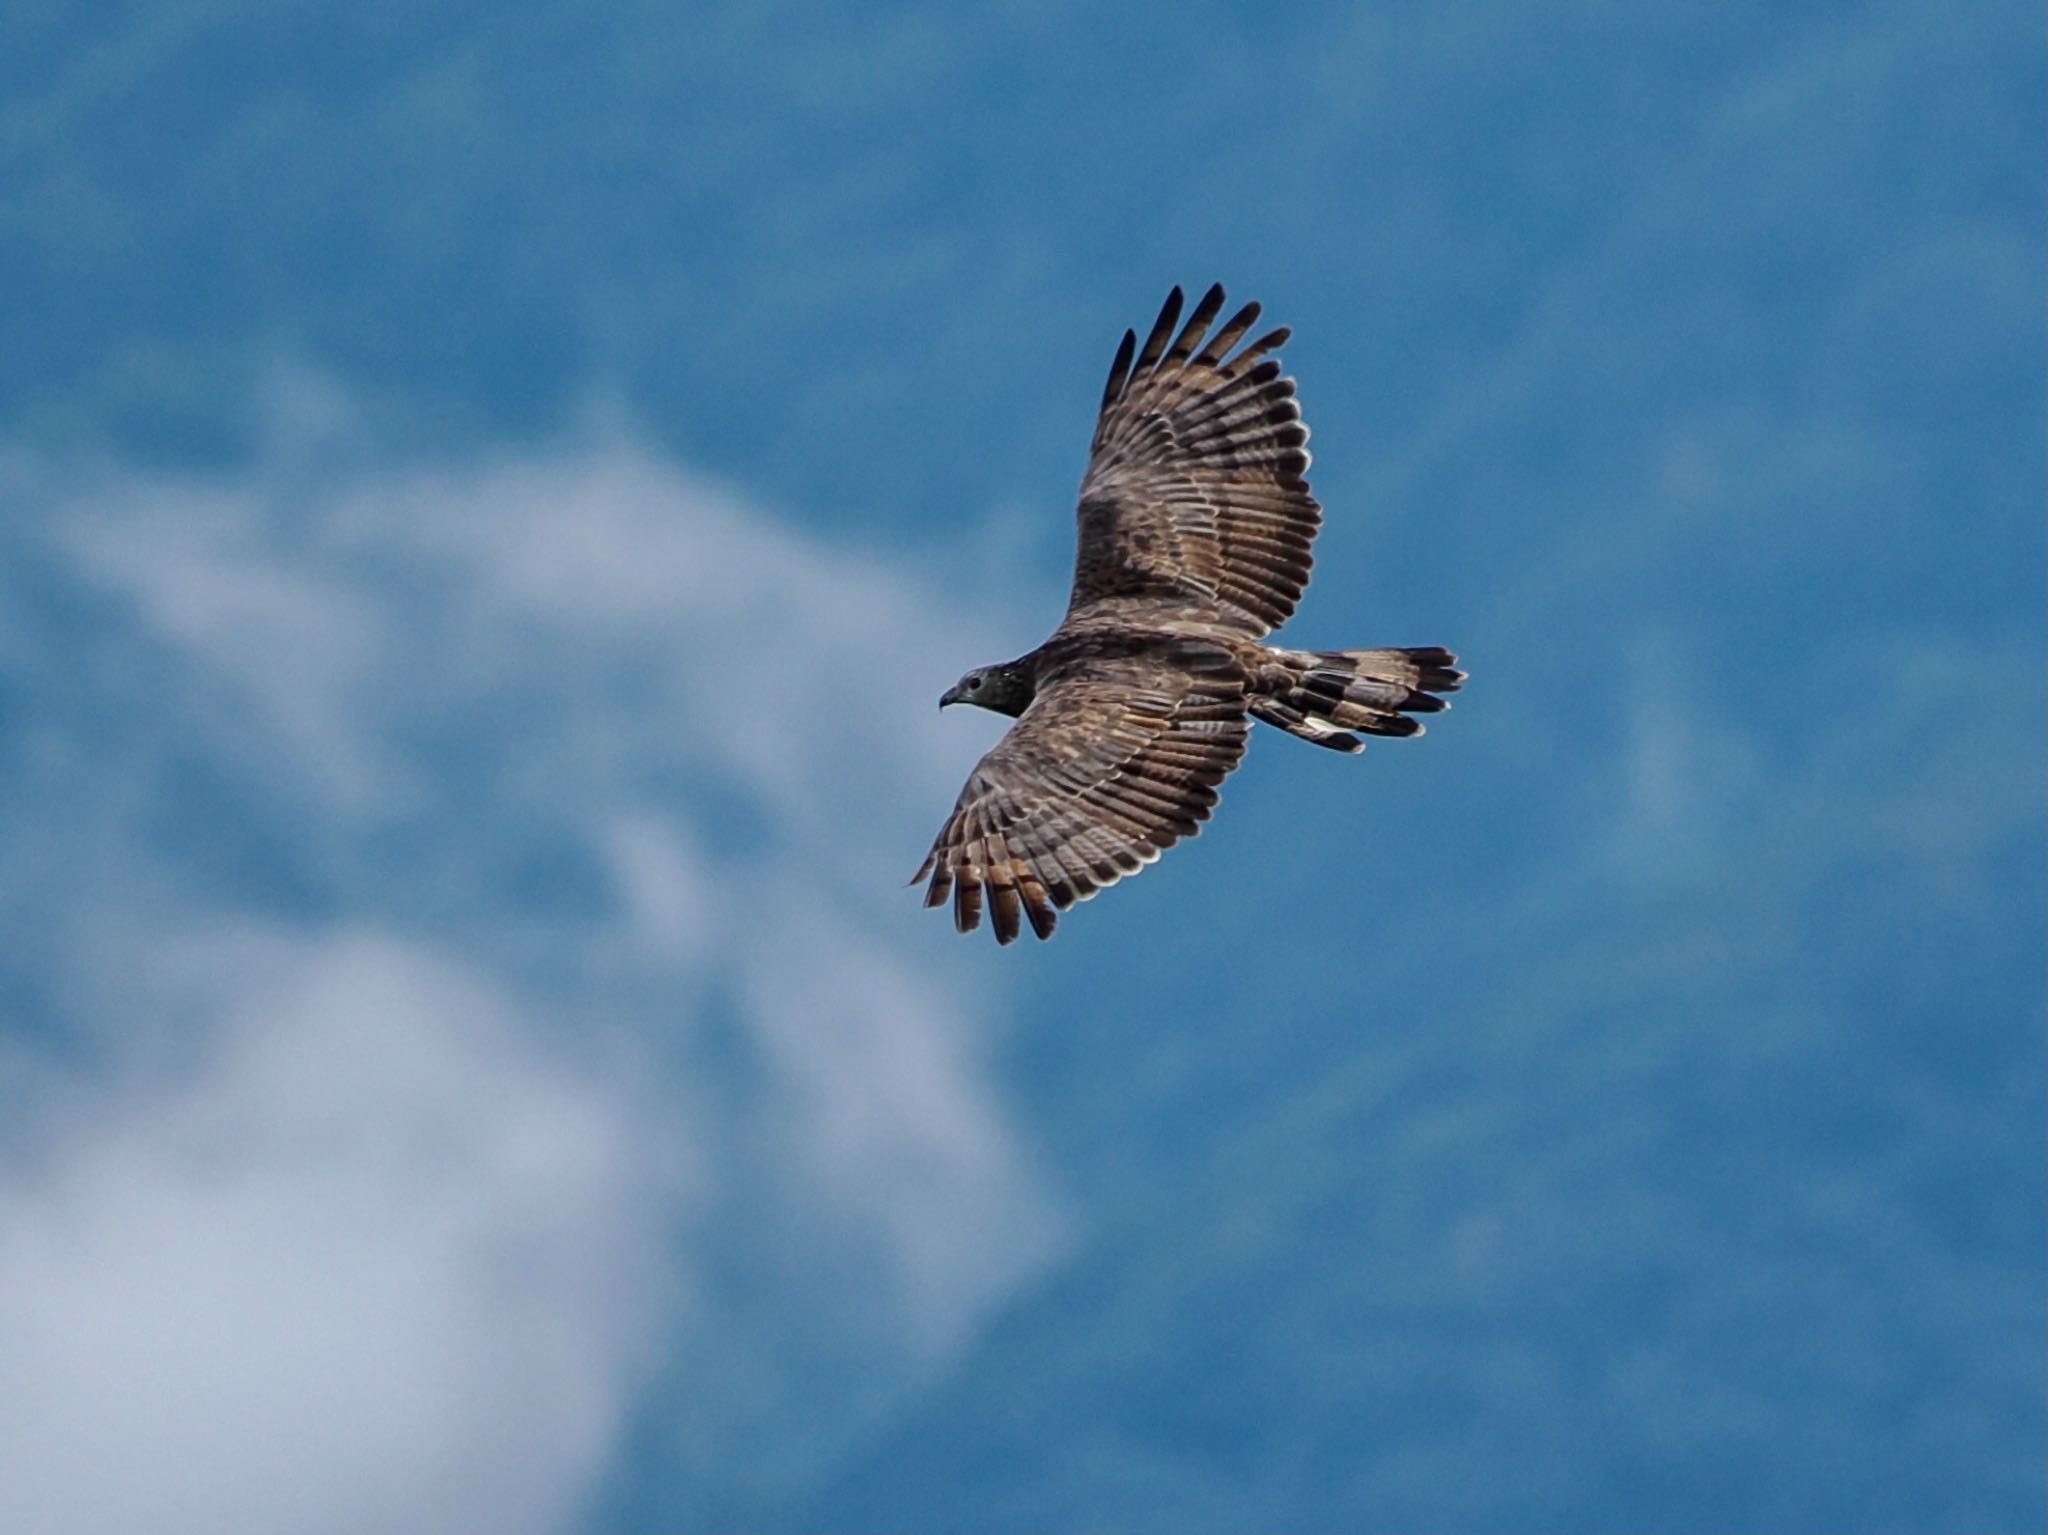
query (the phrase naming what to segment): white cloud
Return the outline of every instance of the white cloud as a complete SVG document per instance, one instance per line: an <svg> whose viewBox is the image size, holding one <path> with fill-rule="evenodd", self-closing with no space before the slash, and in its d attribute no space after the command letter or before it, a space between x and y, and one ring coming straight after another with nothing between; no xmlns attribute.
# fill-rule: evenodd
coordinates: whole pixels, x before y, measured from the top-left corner
<svg viewBox="0 0 2048 1535"><path fill-rule="evenodd" d="M66 857L78 818L15 822L59 936L38 979L97 1065L52 1066L0 1178L0 1503L34 1529L550 1529L568 1519L613 1456L651 1375L751 1371L746 1401L694 1400L692 1431L740 1458L817 1411L800 1345L747 1361L671 1352L746 1348L810 1284L853 1306L882 1396L936 1365L1052 1248L1059 1222L978 1061L980 1010L928 972L960 963L901 886L976 746L938 725L929 699L991 640L989 613L962 614L932 580L788 529L611 433L553 453L443 467L345 473L324 489L292 463L288 431L278 465L225 482L8 470L45 516L31 550L110 600L90 637L114 683L43 727L94 768L67 788L103 829L90 865ZM765 1297L707 1262L754 1199L812 1213ZM179 788L195 762L227 797L187 804Z"/></svg>
<svg viewBox="0 0 2048 1535"><path fill-rule="evenodd" d="M217 1021L196 1062L77 1101L30 1161L0 1182L0 1523L36 1530L545 1530L557 1526L616 1431L666 1289L659 1220L679 1175L666 1135L622 1083L543 1048L509 1003L476 977L400 941L344 934L271 948L257 979L193 1001ZM186 957L245 962L253 945L229 939Z"/></svg>
<svg viewBox="0 0 2048 1535"><path fill-rule="evenodd" d="M650 958L671 956L678 964L700 964L723 933L716 895L705 875L703 855L687 838L684 828L645 806L623 809L603 831L603 842L624 911L623 935L628 944Z"/></svg>

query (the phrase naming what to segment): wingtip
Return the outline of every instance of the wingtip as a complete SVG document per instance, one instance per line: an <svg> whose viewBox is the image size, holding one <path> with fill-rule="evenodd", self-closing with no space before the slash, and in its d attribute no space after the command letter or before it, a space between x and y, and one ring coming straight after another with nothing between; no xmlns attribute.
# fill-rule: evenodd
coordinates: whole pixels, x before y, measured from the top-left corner
<svg viewBox="0 0 2048 1535"><path fill-rule="evenodd" d="M1177 283L1171 289L1135 361L1135 372L1142 374L1152 369L1164 355L1178 323L1184 306L1184 292Z"/></svg>
<svg viewBox="0 0 2048 1535"><path fill-rule="evenodd" d="M1127 384L1137 345L1135 330L1127 328L1123 335L1104 386L1100 407L1105 413L1120 396Z"/></svg>

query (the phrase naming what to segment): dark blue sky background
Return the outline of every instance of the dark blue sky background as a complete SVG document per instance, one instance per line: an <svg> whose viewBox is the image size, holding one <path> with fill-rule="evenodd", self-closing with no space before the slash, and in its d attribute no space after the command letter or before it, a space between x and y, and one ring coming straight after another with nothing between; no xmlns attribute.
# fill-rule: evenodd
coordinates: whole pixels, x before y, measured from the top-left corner
<svg viewBox="0 0 2048 1535"><path fill-rule="evenodd" d="M0 1523L42 1530L2028 1530L2044 1523L2044 1188L2043 29L2022 4L1128 7L186 4L11 5L0 45ZM1328 522L1295 643L1453 645L1474 681L1427 738L1344 759L1263 734L1203 837L1026 950L957 939L900 887L998 720L930 706L967 665L1028 649L1058 619L1089 419L1114 342L1175 284L1222 282L1288 324Z"/></svg>

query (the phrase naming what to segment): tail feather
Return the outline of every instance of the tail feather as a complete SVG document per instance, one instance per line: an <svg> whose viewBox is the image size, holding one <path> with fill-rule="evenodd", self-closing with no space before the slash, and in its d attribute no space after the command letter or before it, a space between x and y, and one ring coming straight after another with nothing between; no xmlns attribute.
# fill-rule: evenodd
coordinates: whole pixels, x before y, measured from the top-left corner
<svg viewBox="0 0 2048 1535"><path fill-rule="evenodd" d="M1349 752L1363 751L1364 743L1353 732L1387 736L1415 736L1424 732L1423 723L1412 716L1447 709L1448 701L1438 695L1456 691L1466 679L1451 651L1438 647L1332 651L1269 650L1273 663L1261 668L1254 680L1251 714L1316 744Z"/></svg>

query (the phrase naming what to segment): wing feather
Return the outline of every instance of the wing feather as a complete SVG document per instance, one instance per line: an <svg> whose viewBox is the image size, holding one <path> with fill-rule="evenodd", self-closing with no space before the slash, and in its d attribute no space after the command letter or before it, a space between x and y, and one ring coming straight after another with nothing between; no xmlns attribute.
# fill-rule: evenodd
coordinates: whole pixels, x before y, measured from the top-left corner
<svg viewBox="0 0 2048 1535"><path fill-rule="evenodd" d="M1163 655L1084 656L1041 685L1035 701L971 773L950 816L913 880L929 879L925 905L952 903L956 928L970 932L987 912L999 943L1013 942L1026 922L1040 939L1050 936L1059 912L1146 866L1179 840L1195 835L1218 801L1216 786L1243 756L1248 728L1244 675L1227 651L1211 642L1183 640Z"/></svg>
<svg viewBox="0 0 2048 1535"><path fill-rule="evenodd" d="M1245 305L1212 337L1197 359L1200 364L1212 368L1216 367L1227 353L1258 319L1262 311L1259 303L1254 301Z"/></svg>
<svg viewBox="0 0 2048 1535"><path fill-rule="evenodd" d="M1106 383L1100 409L1105 411L1122 393L1128 380L1136 344L1135 332L1127 329L1116 354Z"/></svg>
<svg viewBox="0 0 2048 1535"><path fill-rule="evenodd" d="M1175 367L1185 362L1191 354L1224 302L1224 290L1220 284L1213 284L1189 316L1179 335L1160 363L1160 367Z"/></svg>
<svg viewBox="0 0 2048 1535"><path fill-rule="evenodd" d="M1176 285L1171 290L1136 360L1133 375L1142 375L1152 368L1160 359L1180 313L1184 300L1182 290Z"/></svg>

